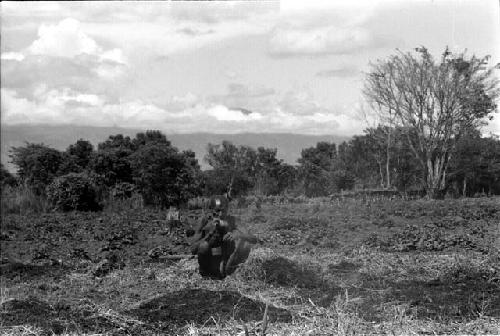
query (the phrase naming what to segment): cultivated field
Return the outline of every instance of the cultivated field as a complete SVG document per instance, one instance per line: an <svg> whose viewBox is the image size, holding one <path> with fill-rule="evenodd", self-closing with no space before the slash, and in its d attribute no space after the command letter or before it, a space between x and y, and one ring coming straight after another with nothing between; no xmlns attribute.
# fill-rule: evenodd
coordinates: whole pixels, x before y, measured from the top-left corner
<svg viewBox="0 0 500 336"><path fill-rule="evenodd" d="M165 212L135 210L94 213L7 214L3 216L1 239L2 255L0 333L4 335L100 334L125 335L261 335L264 328L266 335L443 334L500 334L500 198L482 198L474 199L434 201L414 200L313 200L298 204L253 203L232 207L231 212L239 218L240 226L262 238L263 244L255 246L248 261L233 275L222 281L204 280L198 275L196 259L165 260L157 256L188 253L187 242L183 234L188 226L167 228ZM200 211L186 213L186 220L193 224ZM262 321L267 306L267 319Z"/></svg>

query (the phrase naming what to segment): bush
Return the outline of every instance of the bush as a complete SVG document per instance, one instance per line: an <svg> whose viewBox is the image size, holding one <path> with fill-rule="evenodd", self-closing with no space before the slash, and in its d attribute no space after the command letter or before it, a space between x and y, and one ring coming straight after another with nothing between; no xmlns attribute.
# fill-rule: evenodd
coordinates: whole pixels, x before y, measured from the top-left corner
<svg viewBox="0 0 500 336"><path fill-rule="evenodd" d="M74 210L83 211L96 211L101 209L97 201L97 194L96 187L92 182L91 178L86 173L71 173L57 178L47 187L47 194L48 200L54 210L65 211L70 211Z"/></svg>

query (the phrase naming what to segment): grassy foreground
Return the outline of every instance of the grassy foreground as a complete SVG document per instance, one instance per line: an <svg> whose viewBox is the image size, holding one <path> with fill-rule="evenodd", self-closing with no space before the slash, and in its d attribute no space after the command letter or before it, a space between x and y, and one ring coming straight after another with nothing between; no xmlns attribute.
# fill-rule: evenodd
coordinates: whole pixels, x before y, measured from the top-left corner
<svg viewBox="0 0 500 336"><path fill-rule="evenodd" d="M246 263L233 275L222 281L206 280L198 276L196 259L161 261L154 258L153 248L163 254L186 253L187 243L183 236L184 228L167 228L165 212L141 211L90 213L6 215L2 217L1 246L2 250L0 312L0 334L9 335L261 335L264 328L265 335L344 335L367 334L413 335L422 334L500 334L500 198L433 201L375 200L314 200L299 204L252 204L231 210L239 219L240 226L260 236L264 243L255 247ZM192 211L188 220L193 222L199 213Z"/></svg>

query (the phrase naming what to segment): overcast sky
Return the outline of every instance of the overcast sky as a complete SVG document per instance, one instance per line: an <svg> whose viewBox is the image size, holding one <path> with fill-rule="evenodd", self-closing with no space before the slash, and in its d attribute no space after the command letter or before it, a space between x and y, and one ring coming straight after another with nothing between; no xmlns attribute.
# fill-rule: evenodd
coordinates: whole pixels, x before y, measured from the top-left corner
<svg viewBox="0 0 500 336"><path fill-rule="evenodd" d="M68 123L101 126L116 126L160 129L169 133L203 132L226 133L251 132L282 132L348 135L361 132L367 125L359 117L363 71L367 71L369 62L395 53L397 47L405 52L423 44L437 57L447 45L454 51L463 51L480 56L492 55L491 64L500 63L500 16L498 0L457 1L302 1L286 1L222 2L2 2L1 7L1 123ZM487 130L500 135L500 113Z"/></svg>

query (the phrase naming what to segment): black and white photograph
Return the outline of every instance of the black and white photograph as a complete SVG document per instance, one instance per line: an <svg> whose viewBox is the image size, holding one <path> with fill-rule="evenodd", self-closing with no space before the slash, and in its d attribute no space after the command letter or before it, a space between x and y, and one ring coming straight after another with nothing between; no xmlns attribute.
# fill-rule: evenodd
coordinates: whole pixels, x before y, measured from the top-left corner
<svg viewBox="0 0 500 336"><path fill-rule="evenodd" d="M301 0L181 1L4 1L0 3L0 155L0 260L0 336L107 336L138 335L209 336L500 335L500 0Z"/></svg>

